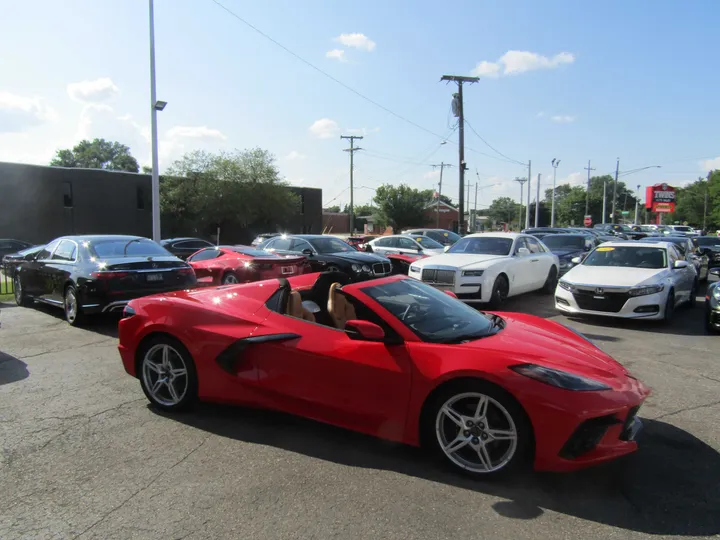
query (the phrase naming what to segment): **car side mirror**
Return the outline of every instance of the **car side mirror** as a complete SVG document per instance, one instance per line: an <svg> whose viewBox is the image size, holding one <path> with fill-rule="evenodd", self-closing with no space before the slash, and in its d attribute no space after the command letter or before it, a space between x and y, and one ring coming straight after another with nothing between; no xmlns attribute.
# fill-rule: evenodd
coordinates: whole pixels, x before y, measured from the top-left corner
<svg viewBox="0 0 720 540"><path fill-rule="evenodd" d="M451 246L449 245L447 245L445 246L443 251L446 252L449 250Z"/></svg>
<svg viewBox="0 0 720 540"><path fill-rule="evenodd" d="M302 254L307 256L311 256L313 255L313 251L311 249L307 248L302 251Z"/></svg>
<svg viewBox="0 0 720 540"><path fill-rule="evenodd" d="M528 248L522 248L522 247L517 249L517 255L522 256L530 255L529 254L530 252Z"/></svg>
<svg viewBox="0 0 720 540"><path fill-rule="evenodd" d="M458 298L456 294L452 291L448 290L443 291L449 296L456 299Z"/></svg>
<svg viewBox="0 0 720 540"><path fill-rule="evenodd" d="M681 269L686 268L688 267L688 263L687 261L677 260L679 261L675 261L673 267L675 269Z"/></svg>
<svg viewBox="0 0 720 540"><path fill-rule="evenodd" d="M571 262L576 265L581 263L582 261L582 257L575 257L571 259Z"/></svg>
<svg viewBox="0 0 720 540"><path fill-rule="evenodd" d="M383 341L385 337L385 331L378 325L369 321L359 320L348 320L345 325L345 332L351 339L369 341Z"/></svg>
<svg viewBox="0 0 720 540"><path fill-rule="evenodd" d="M716 267L709 270L709 276L714 276L712 277L720 278L720 268L718 268Z"/></svg>

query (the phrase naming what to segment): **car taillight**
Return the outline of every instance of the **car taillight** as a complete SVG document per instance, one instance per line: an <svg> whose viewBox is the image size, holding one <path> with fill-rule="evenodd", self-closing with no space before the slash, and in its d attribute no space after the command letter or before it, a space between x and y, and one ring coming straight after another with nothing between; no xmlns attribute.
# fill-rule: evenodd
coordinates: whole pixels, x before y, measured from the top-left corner
<svg viewBox="0 0 720 540"><path fill-rule="evenodd" d="M122 278L131 274L129 272L121 271L97 271L91 273L91 276L96 279L104 280L109 279Z"/></svg>
<svg viewBox="0 0 720 540"><path fill-rule="evenodd" d="M194 269L191 267L182 267L177 270L177 272L181 274L185 274L189 275L194 274Z"/></svg>

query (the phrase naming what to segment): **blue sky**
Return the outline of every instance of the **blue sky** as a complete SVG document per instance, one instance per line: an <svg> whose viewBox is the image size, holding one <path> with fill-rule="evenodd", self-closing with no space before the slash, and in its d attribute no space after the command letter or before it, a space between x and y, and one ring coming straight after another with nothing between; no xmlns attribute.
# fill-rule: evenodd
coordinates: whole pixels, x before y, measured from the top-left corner
<svg viewBox="0 0 720 540"><path fill-rule="evenodd" d="M340 86L246 26L211 0L155 0L158 96L170 104L159 116L161 168L191 149L226 150L259 146L274 153L282 174L293 184L323 188L324 203L348 202L348 156L339 134L364 134L356 160L356 203L370 202L373 188L385 183L403 183L430 189L438 182L430 163L449 162L455 166L445 171L443 192L457 198L457 131L441 146L441 137L450 134L454 119L449 112L453 86L438 81L443 74L481 75L480 83L465 87L465 111L468 122L490 145L514 160L533 163L533 183L541 172L543 189L551 179L551 158L561 158L557 182L582 183L589 158L596 174L614 171L617 156L624 171L651 165L663 165L625 178L632 187L662 182L680 186L720 166L718 42L714 38L720 7L717 1L505 1L411 2L264 1L217 0L223 5L328 74L431 133L405 122ZM29 0L25 2L1 0L0 67L0 160L46 164L57 148L70 147L83 137L102 137L127 143L141 164L150 164L148 24L146 0ZM500 195L519 196L513 177L527 175L527 169L503 159L466 128L467 181L480 186L478 201L481 207Z"/></svg>

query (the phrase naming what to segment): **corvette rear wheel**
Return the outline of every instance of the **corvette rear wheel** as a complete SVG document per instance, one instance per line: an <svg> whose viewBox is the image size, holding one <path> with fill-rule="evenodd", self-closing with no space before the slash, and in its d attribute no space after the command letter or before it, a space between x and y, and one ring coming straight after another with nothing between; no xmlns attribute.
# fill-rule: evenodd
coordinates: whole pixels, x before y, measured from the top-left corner
<svg viewBox="0 0 720 540"><path fill-rule="evenodd" d="M138 375L143 391L152 404L160 409L170 412L185 410L192 406L197 399L197 376L193 360L190 354L182 344L173 338L163 336L153 339L142 348Z"/></svg>
<svg viewBox="0 0 720 540"><path fill-rule="evenodd" d="M425 427L435 432L426 439L433 446L437 455L456 468L477 477L490 478L502 475L526 463L531 440L531 428L525 414L516 402L496 386L480 381L453 387L439 395L434 403L432 418L426 418L433 425Z"/></svg>

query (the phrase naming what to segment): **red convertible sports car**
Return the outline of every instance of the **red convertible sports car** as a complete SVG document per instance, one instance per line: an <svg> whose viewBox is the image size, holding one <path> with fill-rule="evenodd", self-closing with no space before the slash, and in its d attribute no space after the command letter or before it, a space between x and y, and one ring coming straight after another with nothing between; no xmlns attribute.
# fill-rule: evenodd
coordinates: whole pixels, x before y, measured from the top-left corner
<svg viewBox="0 0 720 540"><path fill-rule="evenodd" d="M326 272L245 284L169 293L130 301L119 324L119 349L126 372L140 380L142 390L153 405L168 412L184 409L201 400L276 409L394 441L428 447L449 464L476 476L495 476L531 461L538 470L570 471L635 451L635 437L642 424L636 413L650 391L617 362L576 332L558 323L523 314L478 312L447 294L403 275L351 284L339 273Z"/></svg>
<svg viewBox="0 0 720 540"><path fill-rule="evenodd" d="M304 273L309 269L304 256L281 256L247 246L213 246L196 252L186 259L194 270L197 278L198 286L207 286L244 283L275 278L296 276Z"/></svg>

